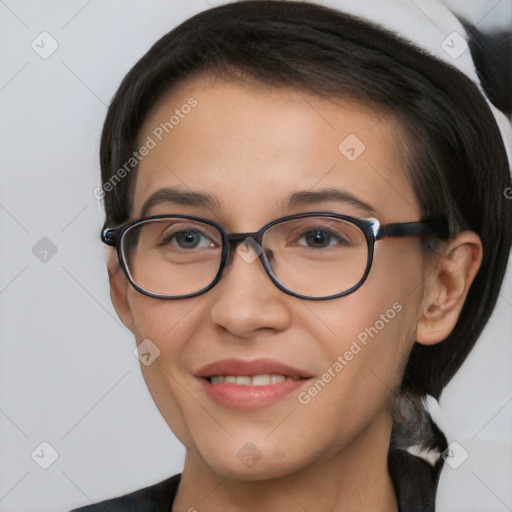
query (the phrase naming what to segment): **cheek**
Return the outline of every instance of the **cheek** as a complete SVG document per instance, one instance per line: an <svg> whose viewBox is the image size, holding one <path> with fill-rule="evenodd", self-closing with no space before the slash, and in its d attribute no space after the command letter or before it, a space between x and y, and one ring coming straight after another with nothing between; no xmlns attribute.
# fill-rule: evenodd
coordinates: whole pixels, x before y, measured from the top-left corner
<svg viewBox="0 0 512 512"><path fill-rule="evenodd" d="M323 336L322 345L324 365L323 372L297 399L308 416L313 417L318 424L324 425L323 432L327 439L335 439L342 445L374 423L377 417L389 418L388 405L390 396L400 384L405 364L412 345L410 336L411 310L403 306L403 296L396 290L376 295L369 290L358 298L354 295L340 299L338 305L329 305L329 311L316 310L316 316L322 317L334 334ZM365 300L367 306L361 307Z"/></svg>
<svg viewBox="0 0 512 512"><path fill-rule="evenodd" d="M202 411L190 414L190 393L183 387L188 377L183 368L183 362L190 351L187 341L198 323L198 303L202 300L201 296L182 300L161 300L145 296L133 290L128 293L128 300L134 320L134 334L137 344L142 344L143 350L139 350L141 371L149 391L162 416L182 443L188 447L194 445L187 422ZM143 351L150 354L151 360L150 364L144 364Z"/></svg>
<svg viewBox="0 0 512 512"><path fill-rule="evenodd" d="M149 339L156 344L164 356L170 352L179 353L187 334L194 324L194 315L202 296L179 300L165 300L148 297L134 290L129 290L127 298L134 322L134 334L138 343L145 339Z"/></svg>
<svg viewBox="0 0 512 512"><path fill-rule="evenodd" d="M184 355L190 351L188 340L189 340L198 321L197 316L199 309L198 304L202 297L191 298L182 300L166 300L147 297L133 290L128 298L134 321L134 334L137 344L141 344L139 355L141 362L141 369L150 391L155 396L156 391L170 393L167 399L172 399L182 375L182 363L186 359ZM151 354L152 362L146 366L141 355L142 349Z"/></svg>
<svg viewBox="0 0 512 512"><path fill-rule="evenodd" d="M321 380L328 381L329 392L323 398L328 402L350 404L351 412L357 415L357 408L364 404L368 404L368 411L385 405L385 398L396 389L400 383L406 362L415 340L416 328L423 290L421 258L406 257L403 249L391 247L388 251L382 250L377 253L370 275L362 287L350 295L322 303L313 303L309 305L313 313L307 329L311 332L322 333L321 342L324 357L328 362ZM306 401L318 392L312 389ZM323 389L320 382L318 388Z"/></svg>

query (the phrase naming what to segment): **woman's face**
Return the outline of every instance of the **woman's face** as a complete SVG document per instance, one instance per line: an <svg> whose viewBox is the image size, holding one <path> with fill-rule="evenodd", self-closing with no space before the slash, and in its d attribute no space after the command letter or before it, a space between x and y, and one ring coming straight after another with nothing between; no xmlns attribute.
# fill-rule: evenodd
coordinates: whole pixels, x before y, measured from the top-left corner
<svg viewBox="0 0 512 512"><path fill-rule="evenodd" d="M133 332L138 344L147 339L161 352L150 365L140 365L149 389L164 419L193 456L216 473L250 480L281 476L342 455L354 449L387 453L391 423L388 408L388 396L397 388L416 333L429 268L417 238L387 238L376 243L373 267L364 285L351 295L328 300L305 300L282 292L271 282L258 259L248 263L237 251L215 287L196 297L168 300L151 298L134 290L120 271L115 274L115 305L121 317ZM206 193L214 197L216 205L188 204L167 201L154 204L145 215L189 214L217 221L229 232L252 232L278 217L306 211L326 210L363 218L374 216L382 223L420 220L419 205L404 171L398 147L398 135L390 118L380 112L349 103L337 104L318 97L205 77L185 82L161 99L145 121L139 140L142 146L151 138L155 144L140 163L134 189L131 218L140 218L143 204L160 189L173 187L176 191ZM197 376L206 365L221 362L214 374L247 375L277 373L307 377L259 387L242 384L213 384ZM314 196L326 189L335 189L354 196L361 202ZM299 192L310 194L309 201L288 206L290 196ZM264 360L260 366L244 367L243 363ZM275 368L279 363L295 370ZM222 361L235 360L228 368ZM371 215L362 202L374 209Z"/></svg>

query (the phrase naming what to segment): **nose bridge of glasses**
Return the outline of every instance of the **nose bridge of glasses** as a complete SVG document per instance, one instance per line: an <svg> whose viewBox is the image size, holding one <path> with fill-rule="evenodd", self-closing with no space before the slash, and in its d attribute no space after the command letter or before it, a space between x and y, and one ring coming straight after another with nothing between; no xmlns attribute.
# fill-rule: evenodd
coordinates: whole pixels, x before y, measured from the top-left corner
<svg viewBox="0 0 512 512"><path fill-rule="evenodd" d="M227 266L231 265L235 252L236 252L247 262L252 261L257 258L261 260L265 269L268 273L264 260L268 258L271 251L266 251L263 247L263 230L256 232L225 233L224 237L226 242L225 243L226 256L224 261ZM240 244L246 245L245 250L242 247L242 252L239 252L240 249L232 250ZM253 253L247 253L249 250L249 246L252 247ZM244 243L249 237L252 241L248 243ZM251 254L247 260L245 254Z"/></svg>
<svg viewBox="0 0 512 512"><path fill-rule="evenodd" d="M261 245L261 232L245 232L243 233L228 233L225 235L226 241L228 245L236 245L241 242L242 242L248 238L252 238L255 242Z"/></svg>

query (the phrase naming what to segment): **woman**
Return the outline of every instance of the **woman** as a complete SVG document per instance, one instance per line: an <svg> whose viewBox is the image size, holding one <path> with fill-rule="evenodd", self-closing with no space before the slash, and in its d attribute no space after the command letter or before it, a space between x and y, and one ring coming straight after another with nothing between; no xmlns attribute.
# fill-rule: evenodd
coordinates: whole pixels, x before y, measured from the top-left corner
<svg viewBox="0 0 512 512"><path fill-rule="evenodd" d="M213 8L191 18L159 40L126 76L109 108L102 136L101 161L106 220L101 239L111 247L108 265L112 299L118 315L135 336L144 377L160 413L187 449L183 473L132 494L79 510L216 511L327 510L434 511L436 487L447 442L423 405L427 394L437 399L473 346L496 304L511 245L511 204L502 192L511 186L506 152L493 114L476 85L461 72L369 22L306 2L248 1Z"/></svg>

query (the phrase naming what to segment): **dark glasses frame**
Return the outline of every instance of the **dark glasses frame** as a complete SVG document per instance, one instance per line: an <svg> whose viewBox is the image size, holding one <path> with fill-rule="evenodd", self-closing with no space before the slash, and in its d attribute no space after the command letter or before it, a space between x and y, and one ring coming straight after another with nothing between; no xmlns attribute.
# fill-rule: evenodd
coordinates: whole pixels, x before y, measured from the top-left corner
<svg viewBox="0 0 512 512"><path fill-rule="evenodd" d="M258 245L262 247L262 240L266 231L277 224L296 219L319 216L339 219L352 223L361 229L364 233L368 249L368 261L363 276L357 284L348 289L338 293L319 297L304 295L293 291L282 284L272 272L264 250L257 256L270 279L279 289L288 294L297 297L310 300L322 300L340 297L351 293L361 287L368 277L373 262L375 242L386 237L401 237L433 235L446 240L449 236L447 220L438 220L392 223L381 225L377 219L363 219L333 212L320 210L285 216L271 221L255 232L235 233L228 233L223 226L211 220L195 216L175 214L158 215L132 220L117 227L105 228L101 233L101 240L105 244L116 248L120 264L130 283L137 291L150 297L166 299L186 298L199 295L211 289L217 284L228 261L231 247L249 238L253 239ZM169 219L176 218L201 222L216 228L221 233L222 243L222 249L219 269L215 277L208 285L193 293L182 295L167 295L155 293L145 289L136 284L130 274L122 248L122 240L127 230L147 221Z"/></svg>

